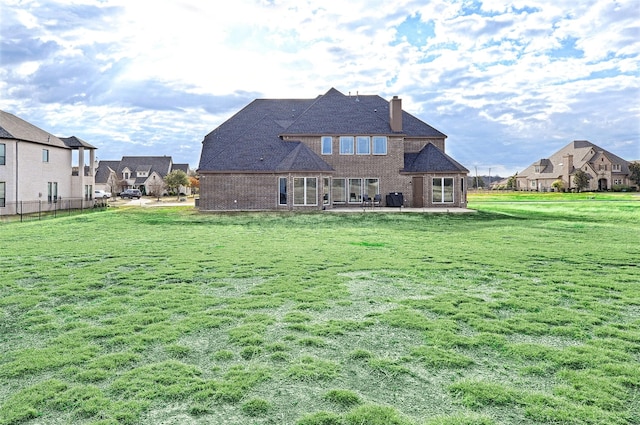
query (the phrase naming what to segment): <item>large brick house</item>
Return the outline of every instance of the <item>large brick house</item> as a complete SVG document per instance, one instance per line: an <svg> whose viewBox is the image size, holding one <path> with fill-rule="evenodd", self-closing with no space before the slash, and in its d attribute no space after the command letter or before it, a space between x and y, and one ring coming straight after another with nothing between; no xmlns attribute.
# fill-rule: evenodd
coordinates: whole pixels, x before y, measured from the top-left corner
<svg viewBox="0 0 640 425"><path fill-rule="evenodd" d="M0 215L11 215L29 210L29 204L38 204L36 211L47 211L61 208L61 202L63 198L67 206L72 200L75 208L85 208L93 205L94 167L95 147L76 137L60 138L8 112L0 111Z"/></svg>
<svg viewBox="0 0 640 425"><path fill-rule="evenodd" d="M465 179L469 171L445 153L445 135L402 109L402 100L395 96L390 102L376 95L345 95L332 87L326 94L310 99L256 99L210 133L204 138L198 172L200 176L200 210L317 210L338 207L359 207L365 204L387 206L465 208L467 203Z"/></svg>
<svg viewBox="0 0 640 425"><path fill-rule="evenodd" d="M575 187L573 176L578 169L586 173L589 180L589 186L584 190L609 190L616 186L629 186L633 184L630 178L629 162L602 148L586 140L577 140L570 143L549 157L536 161L516 176L518 190L529 191L551 191L553 183L559 180L563 182L563 187L568 191Z"/></svg>

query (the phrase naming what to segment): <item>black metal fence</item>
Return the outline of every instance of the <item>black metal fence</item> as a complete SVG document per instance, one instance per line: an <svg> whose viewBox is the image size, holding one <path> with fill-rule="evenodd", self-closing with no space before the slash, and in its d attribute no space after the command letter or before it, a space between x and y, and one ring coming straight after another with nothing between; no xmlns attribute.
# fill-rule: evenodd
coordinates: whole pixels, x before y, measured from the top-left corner
<svg viewBox="0 0 640 425"><path fill-rule="evenodd" d="M103 209L108 206L108 200L96 199L98 200L86 200L83 198L68 198L64 199L59 199L53 202L39 200L7 202L4 207L0 208L0 222L39 220L85 213Z"/></svg>

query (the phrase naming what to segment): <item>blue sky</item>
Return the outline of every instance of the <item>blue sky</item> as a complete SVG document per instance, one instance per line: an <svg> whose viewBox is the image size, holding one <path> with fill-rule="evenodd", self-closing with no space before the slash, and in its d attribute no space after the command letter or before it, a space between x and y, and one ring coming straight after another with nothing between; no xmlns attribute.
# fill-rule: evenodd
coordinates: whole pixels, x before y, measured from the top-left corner
<svg viewBox="0 0 640 425"><path fill-rule="evenodd" d="M334 87L344 93L377 94L389 100L394 94L402 98L404 109L448 135L447 152L472 171L477 167L478 173L507 176L552 153L573 140L586 139L626 159L640 159L640 1L636 0L486 0L356 0L342 1L268 0L236 0L222 3L197 0L32 0L0 0L0 108L61 137L74 135L98 147L98 159L118 159L124 155L172 155L175 161L197 166L204 136L255 98L312 98Z"/></svg>

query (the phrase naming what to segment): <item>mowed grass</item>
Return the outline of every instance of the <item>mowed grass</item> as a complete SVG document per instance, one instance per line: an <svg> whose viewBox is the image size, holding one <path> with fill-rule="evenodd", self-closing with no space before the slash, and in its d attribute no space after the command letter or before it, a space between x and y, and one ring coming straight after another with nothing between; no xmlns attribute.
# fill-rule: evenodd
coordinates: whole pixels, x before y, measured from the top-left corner
<svg viewBox="0 0 640 425"><path fill-rule="evenodd" d="M487 202L472 196L469 205L479 211L473 215L419 214L200 214L187 208L120 209L47 221L1 225L0 233L0 424L209 424L525 424L636 424L640 415L640 205L636 198L609 200L575 198L566 203L536 198Z"/></svg>

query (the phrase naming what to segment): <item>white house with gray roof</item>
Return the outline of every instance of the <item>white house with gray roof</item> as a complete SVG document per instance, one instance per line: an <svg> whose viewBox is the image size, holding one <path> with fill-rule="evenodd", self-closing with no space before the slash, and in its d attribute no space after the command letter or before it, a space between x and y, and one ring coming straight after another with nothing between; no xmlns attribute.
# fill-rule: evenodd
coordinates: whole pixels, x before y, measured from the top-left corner
<svg viewBox="0 0 640 425"><path fill-rule="evenodd" d="M55 209L59 200L78 200L86 206L93 205L94 169L95 147L76 137L60 138L8 112L0 111L0 215L10 215L18 213L25 202L37 202L42 210Z"/></svg>

